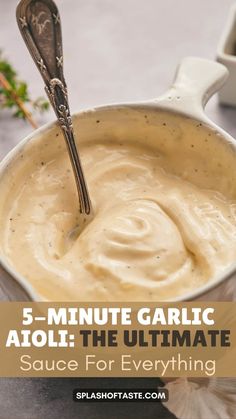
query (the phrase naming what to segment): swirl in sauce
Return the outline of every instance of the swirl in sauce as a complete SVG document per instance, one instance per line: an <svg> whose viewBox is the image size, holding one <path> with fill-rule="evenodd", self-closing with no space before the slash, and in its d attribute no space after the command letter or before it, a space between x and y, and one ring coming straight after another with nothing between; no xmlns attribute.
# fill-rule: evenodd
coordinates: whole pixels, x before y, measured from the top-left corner
<svg viewBox="0 0 236 419"><path fill-rule="evenodd" d="M3 251L17 271L27 278L42 297L49 300L122 301L166 300L191 291L199 287L231 263L236 256L236 230L235 203L229 201L218 192L201 189L190 183L166 172L160 165L160 158L150 150L129 144L123 145L102 143L85 146L82 150L83 162L95 211L95 217L79 236L73 234L79 222L76 193L68 159L63 151L55 160L49 160L36 165L30 175L26 177L10 199L6 200L5 215L8 221L5 225L2 242Z"/></svg>

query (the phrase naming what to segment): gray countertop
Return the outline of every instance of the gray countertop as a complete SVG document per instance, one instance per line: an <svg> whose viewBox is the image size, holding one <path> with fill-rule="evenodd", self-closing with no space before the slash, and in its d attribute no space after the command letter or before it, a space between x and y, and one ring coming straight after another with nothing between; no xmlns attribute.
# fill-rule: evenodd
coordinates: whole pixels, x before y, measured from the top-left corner
<svg viewBox="0 0 236 419"><path fill-rule="evenodd" d="M72 111L106 103L144 100L156 97L167 89L173 78L176 66L183 57L191 55L215 59L217 44L227 17L229 7L235 2L231 0L177 0L58 0L63 26L65 62L65 72L68 83ZM97 384L90 379L0 379L0 419L39 419L43 418L80 419L138 419L171 418L172 416L159 404L139 405L135 404L75 405L72 401L72 390L77 387L93 387ZM20 37L15 20L16 0L0 0L0 47L18 70L20 77L28 81L33 96L43 95L42 81ZM8 112L0 112L0 159L27 134L31 132L31 127L24 122L12 119ZM208 103L206 111L212 119L236 137L236 109L220 107L215 97ZM104 379L99 381L100 387L152 387L158 384L158 380L115 380L112 384ZM46 116L38 118L39 125L54 119L53 113L49 112Z"/></svg>

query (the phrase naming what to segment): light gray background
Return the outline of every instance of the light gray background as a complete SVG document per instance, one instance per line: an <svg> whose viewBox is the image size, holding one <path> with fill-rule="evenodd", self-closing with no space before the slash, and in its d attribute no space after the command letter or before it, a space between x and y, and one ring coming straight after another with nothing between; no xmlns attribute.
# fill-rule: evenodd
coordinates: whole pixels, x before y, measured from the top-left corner
<svg viewBox="0 0 236 419"><path fill-rule="evenodd" d="M229 0L56 0L60 9L63 26L65 65L65 73L68 85L72 111L106 103L143 100L156 97L164 92L171 82L177 65L183 57L191 55L214 59L219 38L226 21L230 6L236 2ZM17 68L20 76L29 83L33 98L43 94L43 85L39 74L20 36L15 19L16 0L0 0L0 48L4 49L5 54ZM27 134L31 132L31 127L23 122L12 120L8 114L0 112L0 158ZM207 107L208 114L218 123L236 137L235 109L225 109L217 107L217 99L213 98ZM55 119L52 112L37 122L41 123Z"/></svg>
<svg viewBox="0 0 236 419"><path fill-rule="evenodd" d="M72 111L106 103L143 100L156 97L165 91L172 80L176 66L183 57L191 55L214 59L219 38L226 21L229 8L234 2L230 0L58 0L63 26L65 65L65 72L69 90ZM105 405L101 407L94 405L77 406L71 402L72 388L85 385L97 386L88 379L85 384L82 380L18 380L1 380L0 382L0 419L40 419L44 417L52 418L107 419L138 419L171 418L159 405ZM26 80L34 97L43 94L43 83L21 39L15 20L16 0L0 0L0 48L4 49L5 55L18 69L20 77ZM25 122L12 119L9 113L0 111L0 159L32 129ZM236 137L236 109L218 107L217 98L213 98L207 106L207 112L212 119ZM116 382L116 386L153 386L153 382L145 379L141 384L136 381L128 384L121 380ZM46 116L38 118L39 124L55 119L51 111ZM107 381L103 380L102 386L107 387Z"/></svg>

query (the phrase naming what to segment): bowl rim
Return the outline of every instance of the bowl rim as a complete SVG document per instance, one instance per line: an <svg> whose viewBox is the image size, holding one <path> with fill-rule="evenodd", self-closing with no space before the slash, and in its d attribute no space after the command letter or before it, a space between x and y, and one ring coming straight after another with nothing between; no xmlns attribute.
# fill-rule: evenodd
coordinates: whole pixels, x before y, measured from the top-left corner
<svg viewBox="0 0 236 419"><path fill-rule="evenodd" d="M207 128L213 130L221 135L222 139L232 145L236 153L236 141L233 137L212 121L204 114L199 118L194 117L191 113L176 109L172 109L158 101L151 101L115 103L102 105L76 111L72 114L72 118L78 117L85 114L94 114L97 112L122 109L139 109L146 110L150 109L156 111L164 111L174 115L178 115L190 120L203 123L203 128ZM232 275L236 273L236 261L223 271L224 272L219 273L204 285L195 290L174 298L163 300L163 304L167 302L175 303L194 300L207 294L210 291L212 291L225 281L229 279ZM9 165L29 142L35 138L58 126L59 128L58 122L55 120L45 124L28 135L24 138L14 147L6 155L0 162L0 183L2 176ZM32 302L41 302L50 301L43 298L34 288L26 278L15 270L4 256L0 254L0 267L20 285L29 297Z"/></svg>

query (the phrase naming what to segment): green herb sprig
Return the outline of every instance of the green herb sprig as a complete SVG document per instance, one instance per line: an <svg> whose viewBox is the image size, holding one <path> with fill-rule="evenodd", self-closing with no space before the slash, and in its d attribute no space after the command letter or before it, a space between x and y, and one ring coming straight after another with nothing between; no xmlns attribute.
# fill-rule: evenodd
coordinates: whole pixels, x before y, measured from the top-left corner
<svg viewBox="0 0 236 419"><path fill-rule="evenodd" d="M37 125L32 115L32 111L44 112L49 109L49 102L42 97L37 98L36 100L32 100L30 96L27 83L18 79L18 76L16 71L13 67L3 56L2 52L0 50L0 108L7 108L12 109L13 113L15 117L28 120L33 127L37 129ZM26 104L30 106L30 111L26 105Z"/></svg>

